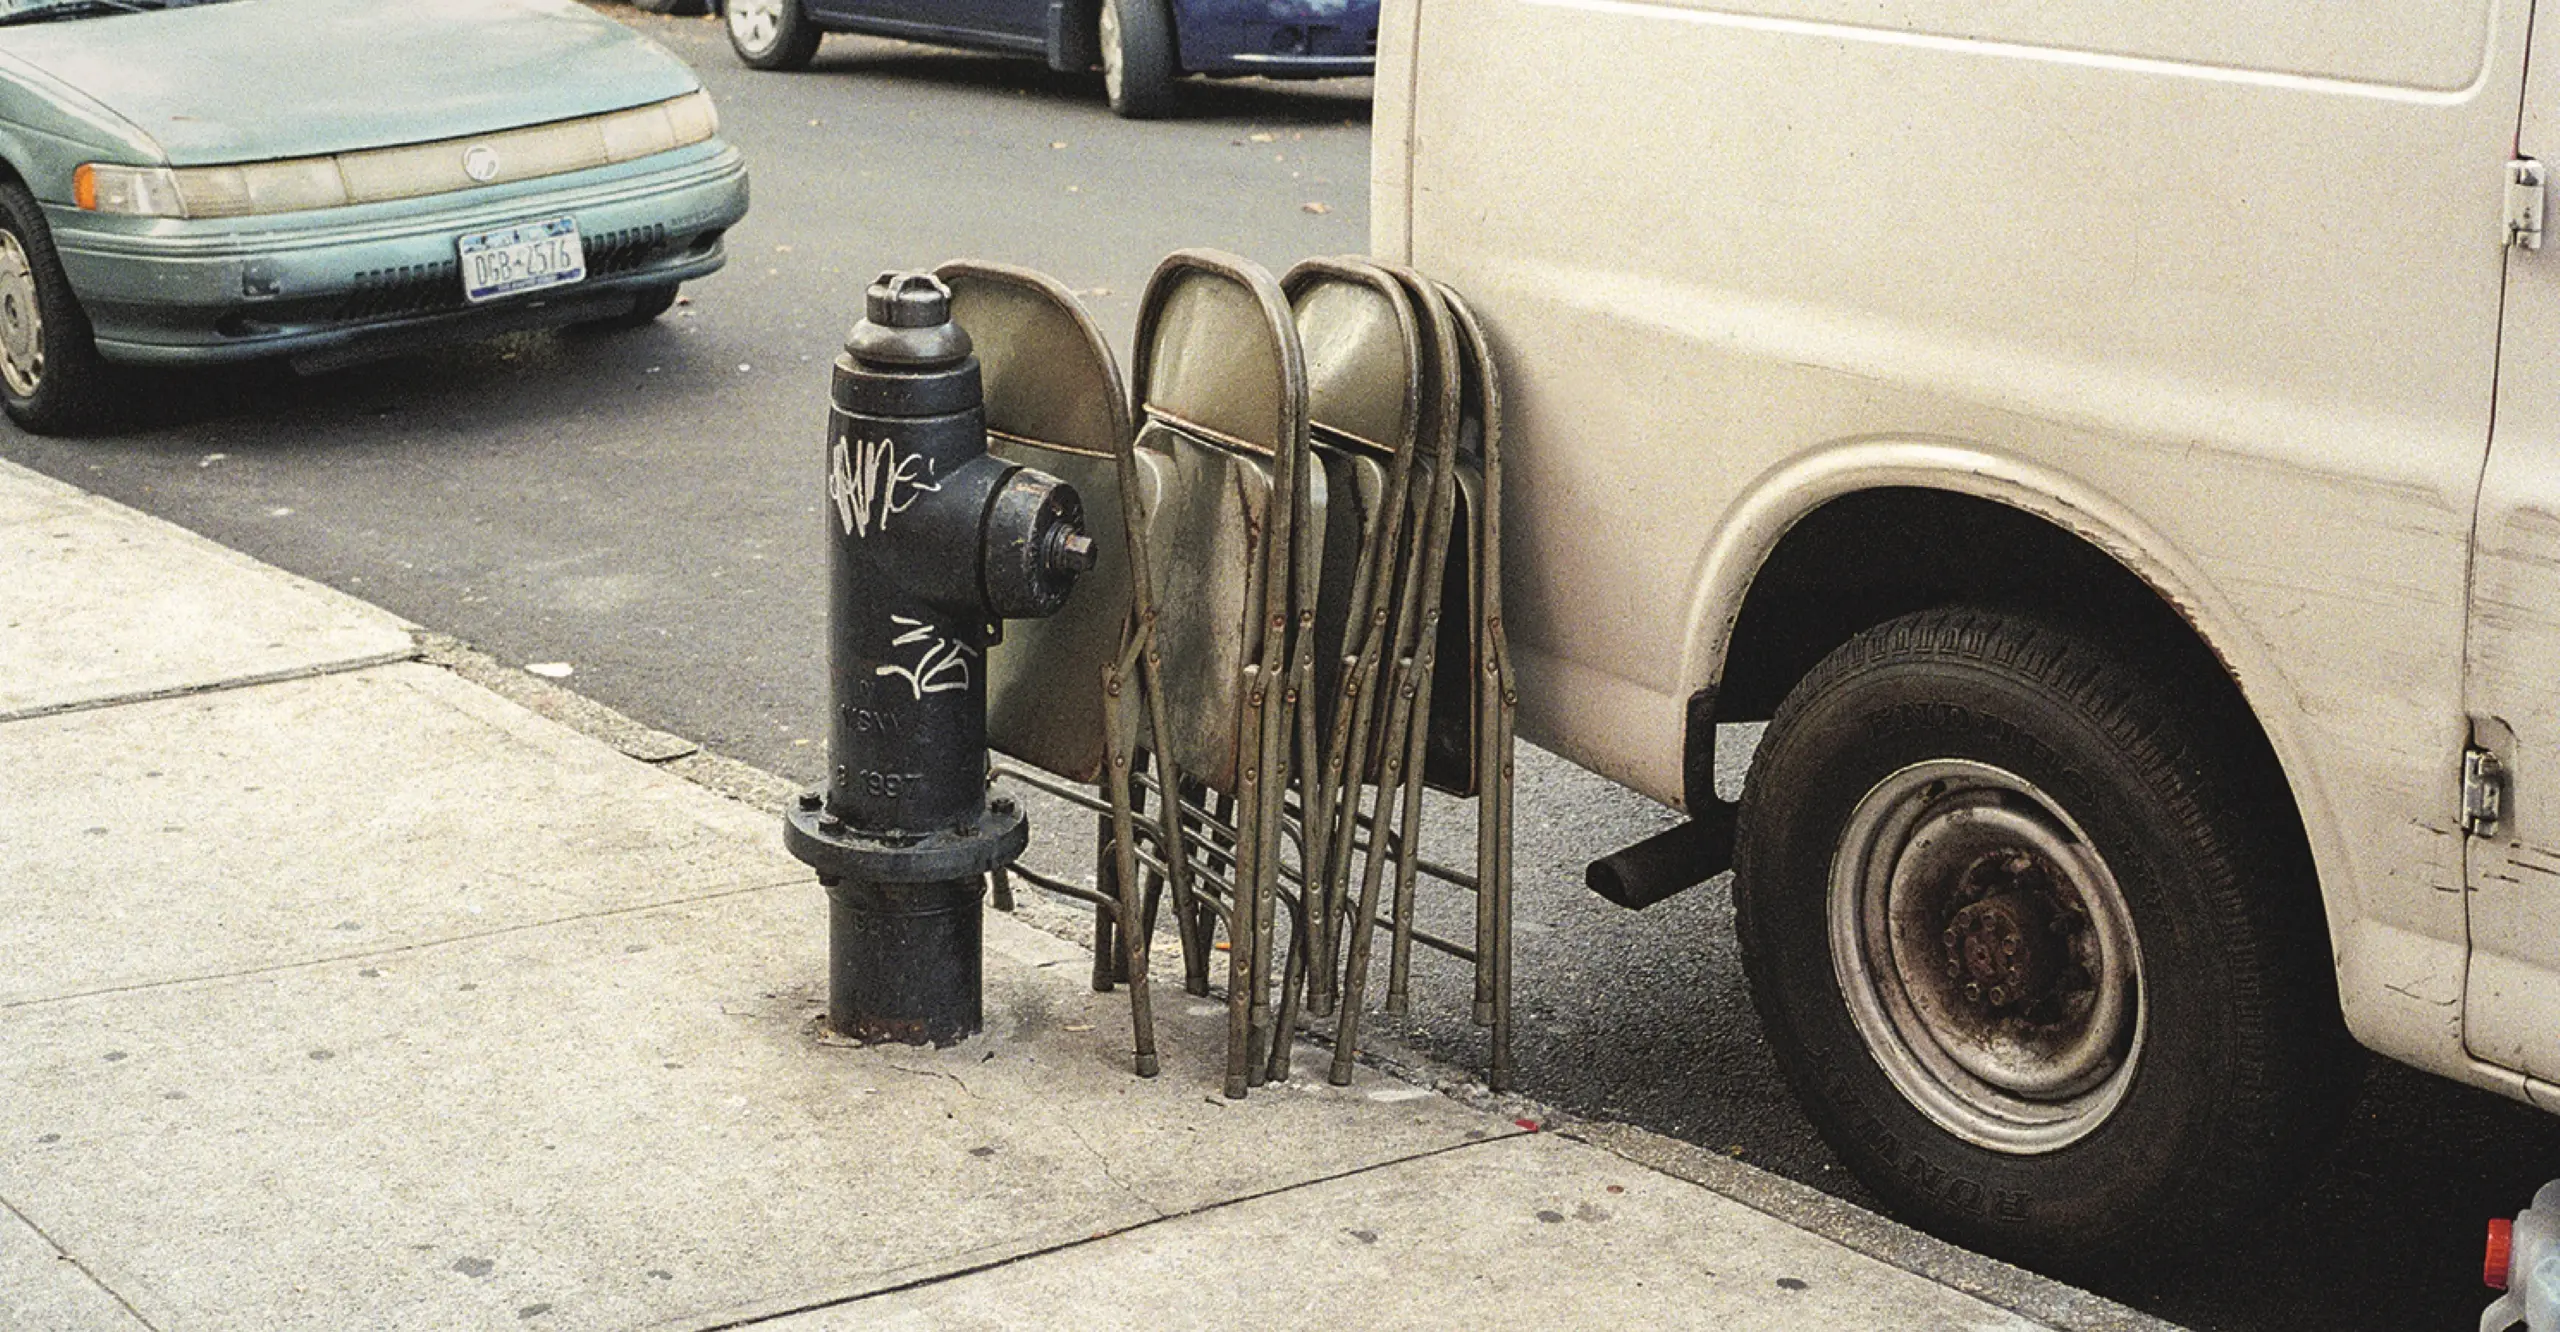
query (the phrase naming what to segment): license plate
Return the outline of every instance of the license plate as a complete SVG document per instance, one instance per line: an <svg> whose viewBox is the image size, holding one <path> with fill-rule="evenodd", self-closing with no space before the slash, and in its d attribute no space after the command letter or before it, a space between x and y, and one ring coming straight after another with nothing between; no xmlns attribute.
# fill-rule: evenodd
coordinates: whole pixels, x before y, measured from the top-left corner
<svg viewBox="0 0 2560 1332"><path fill-rule="evenodd" d="M466 299L475 303L579 281L586 276L584 254L574 218L562 217L460 236L457 244Z"/></svg>

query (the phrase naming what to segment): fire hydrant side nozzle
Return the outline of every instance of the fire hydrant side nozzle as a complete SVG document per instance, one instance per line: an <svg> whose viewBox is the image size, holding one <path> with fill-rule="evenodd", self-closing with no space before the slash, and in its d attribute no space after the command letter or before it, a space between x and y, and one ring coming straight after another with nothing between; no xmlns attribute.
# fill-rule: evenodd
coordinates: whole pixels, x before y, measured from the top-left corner
<svg viewBox="0 0 2560 1332"><path fill-rule="evenodd" d="M1016 859L1028 840L1027 820L1011 801L987 799L985 654L996 622L1055 613L1092 556L1076 492L1054 478L987 454L980 369L966 332L950 320L950 292L931 275L886 273L867 290L865 312L833 366L825 507L830 553L830 773L824 790L803 795L786 822L785 846L816 871L830 898L830 1025L853 1037L948 1044L981 1027L980 900L986 874Z"/></svg>

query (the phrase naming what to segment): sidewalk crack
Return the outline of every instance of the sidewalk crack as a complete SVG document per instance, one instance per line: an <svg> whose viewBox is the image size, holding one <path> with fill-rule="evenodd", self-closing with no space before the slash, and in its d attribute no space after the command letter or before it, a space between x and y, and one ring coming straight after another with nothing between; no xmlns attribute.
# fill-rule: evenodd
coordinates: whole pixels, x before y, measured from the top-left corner
<svg viewBox="0 0 2560 1332"><path fill-rule="evenodd" d="M15 1203L4 1197L0 1197L0 1210L4 1210L55 1254L58 1261L67 1262L88 1282L116 1303L139 1325L150 1332L160 1332L157 1327L84 1261L69 1252Z"/></svg>
<svg viewBox="0 0 2560 1332"><path fill-rule="evenodd" d="M1134 1202L1155 1214L1155 1220L1165 1219L1168 1215L1162 1206L1116 1174L1111 1159L1085 1136L1080 1126L1071 1117L1058 1121L1070 1136L1092 1156L1100 1173L1107 1182Z"/></svg>

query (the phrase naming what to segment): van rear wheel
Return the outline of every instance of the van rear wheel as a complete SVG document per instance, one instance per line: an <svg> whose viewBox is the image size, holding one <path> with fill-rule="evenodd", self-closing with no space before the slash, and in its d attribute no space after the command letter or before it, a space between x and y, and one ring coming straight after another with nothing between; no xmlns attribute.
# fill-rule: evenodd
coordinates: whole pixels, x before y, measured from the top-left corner
<svg viewBox="0 0 2560 1332"><path fill-rule="evenodd" d="M2240 762L2148 673L2076 633L2024 617L1942 609L1888 622L1838 649L1793 690L1764 734L1747 782L1738 836L1734 905L1746 971L1775 1056L1817 1128L1861 1180L1906 1219L1978 1249L2051 1268L2085 1271L2222 1238L2293 1188L2343 1115L2360 1061L2339 1020L2314 887L2297 833L2262 813Z"/></svg>

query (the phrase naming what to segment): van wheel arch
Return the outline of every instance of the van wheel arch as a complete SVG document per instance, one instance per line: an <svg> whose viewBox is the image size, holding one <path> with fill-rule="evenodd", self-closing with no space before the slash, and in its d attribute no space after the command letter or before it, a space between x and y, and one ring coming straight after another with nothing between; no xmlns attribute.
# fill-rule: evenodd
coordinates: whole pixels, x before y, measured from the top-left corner
<svg viewBox="0 0 2560 1332"><path fill-rule="evenodd" d="M2042 642L2070 645L2083 666L2110 671L2125 697L2147 696L2154 715L2183 735L2208 737L2221 828L2245 832L2251 906L2263 942L2293 959L2282 968L2293 1042L2309 1047L2299 1071L2320 1084L2306 1107L2268 1110L2306 1130L2330 1119L2361 1063L2340 1018L2322 903L2300 815L2266 736L2229 672L2179 610L2140 577L2081 536L2009 505L1937 489L1891 487L1840 497L1805 515L1769 554L1744 598L1717 688L1700 698L1716 721L1755 721L1790 712L1765 738L1745 800L1740 871L1760 870L1759 883L1736 882L1737 924L1773 1046L1815 1118L1836 1141L1863 1131L1847 1126L1888 1091L1871 1078L1843 1079L1813 1066L1839 1059L1840 1028L1833 1024L1830 1056L1801 1041L1807 1004L1839 995L1829 975L1837 964L1817 925L1773 926L1833 853L1806 849L1826 833L1790 827L1782 808L1815 795L1770 796L1764 764L1801 785L1833 759L1807 759L1805 748L1855 750L1864 721L1807 727L1803 695L1838 694L1847 646L1873 656L1877 633L1892 632L1910 649L1915 627L1938 623L1936 644L1905 652L1905 674L1944 656L1950 712L1997 716L1961 679L2006 669L1999 660L1961 661L1972 646L2043 633ZM2042 1237L1931 1210L1900 1196L1906 1215L2020 1258L2080 1266L2097 1259L2090 1240L2108 1228L2058 1226ZM1961 728L1945 757L1998 775L2004 765L1965 753ZM1926 1126L1889 1115L1892 1140L1916 1146ZM2300 1160L2259 1162L2262 1184L2293 1176ZM1690 764L1697 771L1713 731L1693 724ZM2149 921L2159 930L2161 903L2181 898L2150 892ZM1853 1110L1819 1105L1843 1085ZM2065 821L2083 816L2064 799L2054 811ZM2115 751L2100 744L2088 756L2101 766ZM2139 781L2114 786L2142 804ZM2012 643L2010 664L2037 659ZM2248 1210L2236 1196L2223 1222ZM1952 1144L1937 1159L1964 1158Z"/></svg>

